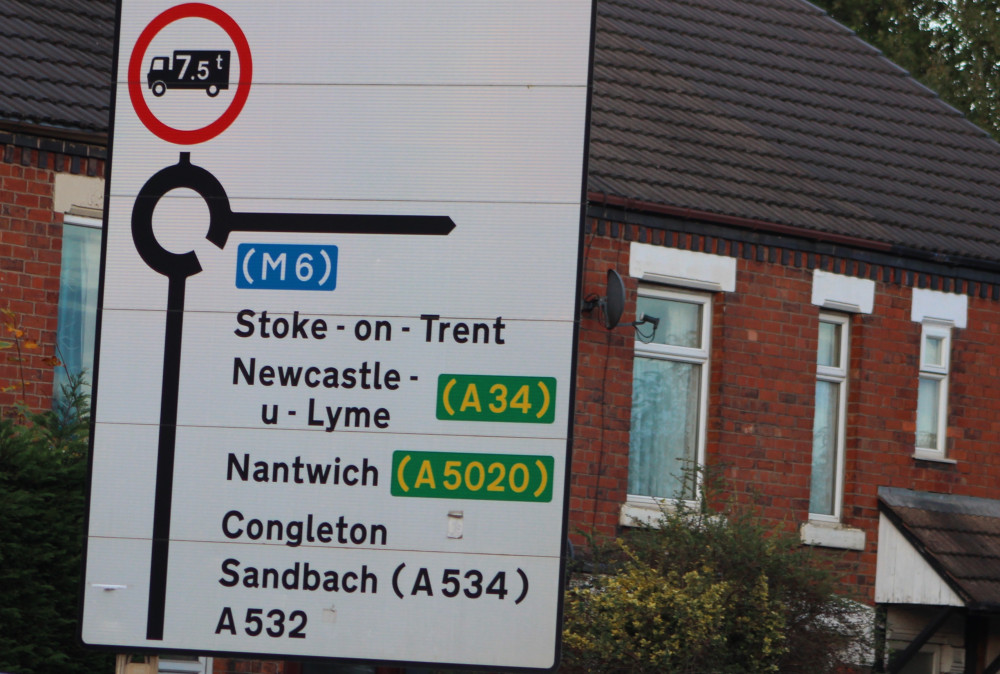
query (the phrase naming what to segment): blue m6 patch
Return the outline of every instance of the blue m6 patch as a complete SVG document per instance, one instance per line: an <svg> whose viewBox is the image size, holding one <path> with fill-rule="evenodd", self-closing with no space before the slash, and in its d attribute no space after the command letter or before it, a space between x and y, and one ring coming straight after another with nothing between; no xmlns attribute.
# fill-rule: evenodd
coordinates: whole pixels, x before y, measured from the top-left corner
<svg viewBox="0 0 1000 674"><path fill-rule="evenodd" d="M236 287L244 289L293 290L308 290L331 291L336 287L338 248L333 245L316 245L257 243L243 243L238 246L237 254Z"/></svg>

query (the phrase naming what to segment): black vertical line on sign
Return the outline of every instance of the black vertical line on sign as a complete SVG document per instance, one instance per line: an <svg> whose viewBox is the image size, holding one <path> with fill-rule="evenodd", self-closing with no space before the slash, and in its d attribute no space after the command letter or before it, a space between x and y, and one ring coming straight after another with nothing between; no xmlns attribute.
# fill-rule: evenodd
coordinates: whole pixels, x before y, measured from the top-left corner
<svg viewBox="0 0 1000 674"><path fill-rule="evenodd" d="M147 618L147 640L163 640L168 566L177 416L186 277L170 277L169 281L161 392L161 403L154 504L153 534Z"/></svg>

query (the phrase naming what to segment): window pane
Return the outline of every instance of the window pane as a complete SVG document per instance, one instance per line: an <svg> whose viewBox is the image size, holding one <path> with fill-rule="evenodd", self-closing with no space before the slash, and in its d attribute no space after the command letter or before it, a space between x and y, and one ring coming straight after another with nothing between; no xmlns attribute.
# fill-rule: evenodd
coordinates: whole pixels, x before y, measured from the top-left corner
<svg viewBox="0 0 1000 674"><path fill-rule="evenodd" d="M840 384L818 380L816 388L816 401L813 432L812 464L809 511L815 514L834 515L837 459L839 388Z"/></svg>
<svg viewBox="0 0 1000 674"><path fill-rule="evenodd" d="M916 444L920 448L938 449L938 438L939 420L938 415L941 380L922 377L919 380Z"/></svg>
<svg viewBox="0 0 1000 674"><path fill-rule="evenodd" d="M67 380L67 372L76 375L86 369L88 384L92 379L100 253L101 229L65 224L63 235L57 334L57 355L65 365L56 369L55 386L56 399L60 396L62 386Z"/></svg>
<svg viewBox="0 0 1000 674"><path fill-rule="evenodd" d="M934 336L926 336L924 346L924 365L939 366L943 366L943 338Z"/></svg>
<svg viewBox="0 0 1000 674"><path fill-rule="evenodd" d="M819 342L817 364L821 366L840 367L840 338L842 326L836 323L819 322Z"/></svg>
<svg viewBox="0 0 1000 674"><path fill-rule="evenodd" d="M650 343L696 348L701 348L702 344L701 328L703 304L686 302L639 295L637 302L636 316L646 315L658 318L660 322Z"/></svg>
<svg viewBox="0 0 1000 674"><path fill-rule="evenodd" d="M686 470L692 468L697 456L698 407L701 365L646 358L637 356L634 361L632 412L630 438L629 483L628 490L630 494L670 498L694 498L693 484L685 485L684 476Z"/></svg>

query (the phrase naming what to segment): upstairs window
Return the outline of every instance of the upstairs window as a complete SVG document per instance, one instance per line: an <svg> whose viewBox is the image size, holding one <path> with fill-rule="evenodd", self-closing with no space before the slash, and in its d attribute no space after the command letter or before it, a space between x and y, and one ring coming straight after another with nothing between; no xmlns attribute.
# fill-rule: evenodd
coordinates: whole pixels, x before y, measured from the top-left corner
<svg viewBox="0 0 1000 674"><path fill-rule="evenodd" d="M847 380L849 356L849 321L847 316L821 313L819 321L812 459L809 514L811 519L838 521L840 517L843 488L844 458L844 441L846 425Z"/></svg>
<svg viewBox="0 0 1000 674"><path fill-rule="evenodd" d="M951 343L951 325L926 322L922 326L916 430L916 447L917 453L941 458L945 457L946 439L947 402Z"/></svg>
<svg viewBox="0 0 1000 674"><path fill-rule="evenodd" d="M648 323L638 329L635 345L628 482L629 501L655 503L657 499L694 499L697 494L692 469L704 462L704 436L709 363L710 299L707 295L640 286L636 314L654 317L660 321L655 330Z"/></svg>
<svg viewBox="0 0 1000 674"><path fill-rule="evenodd" d="M62 396L62 387L68 383L68 373L77 376L83 372L88 391L93 379L93 367L102 226L100 220L68 215L64 219L57 332L57 355L64 365L55 369L54 393L57 400Z"/></svg>

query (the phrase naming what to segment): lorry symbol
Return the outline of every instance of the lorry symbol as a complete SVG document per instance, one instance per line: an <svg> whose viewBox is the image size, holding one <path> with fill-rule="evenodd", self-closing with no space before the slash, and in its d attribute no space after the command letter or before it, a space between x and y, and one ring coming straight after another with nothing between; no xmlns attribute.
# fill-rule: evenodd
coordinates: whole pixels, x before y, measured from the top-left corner
<svg viewBox="0 0 1000 674"><path fill-rule="evenodd" d="M153 56L147 76L147 83L153 94L158 97L163 95L167 89L204 89L209 96L214 97L223 89L229 89L230 51L206 50L175 50L172 57L164 56Z"/></svg>

